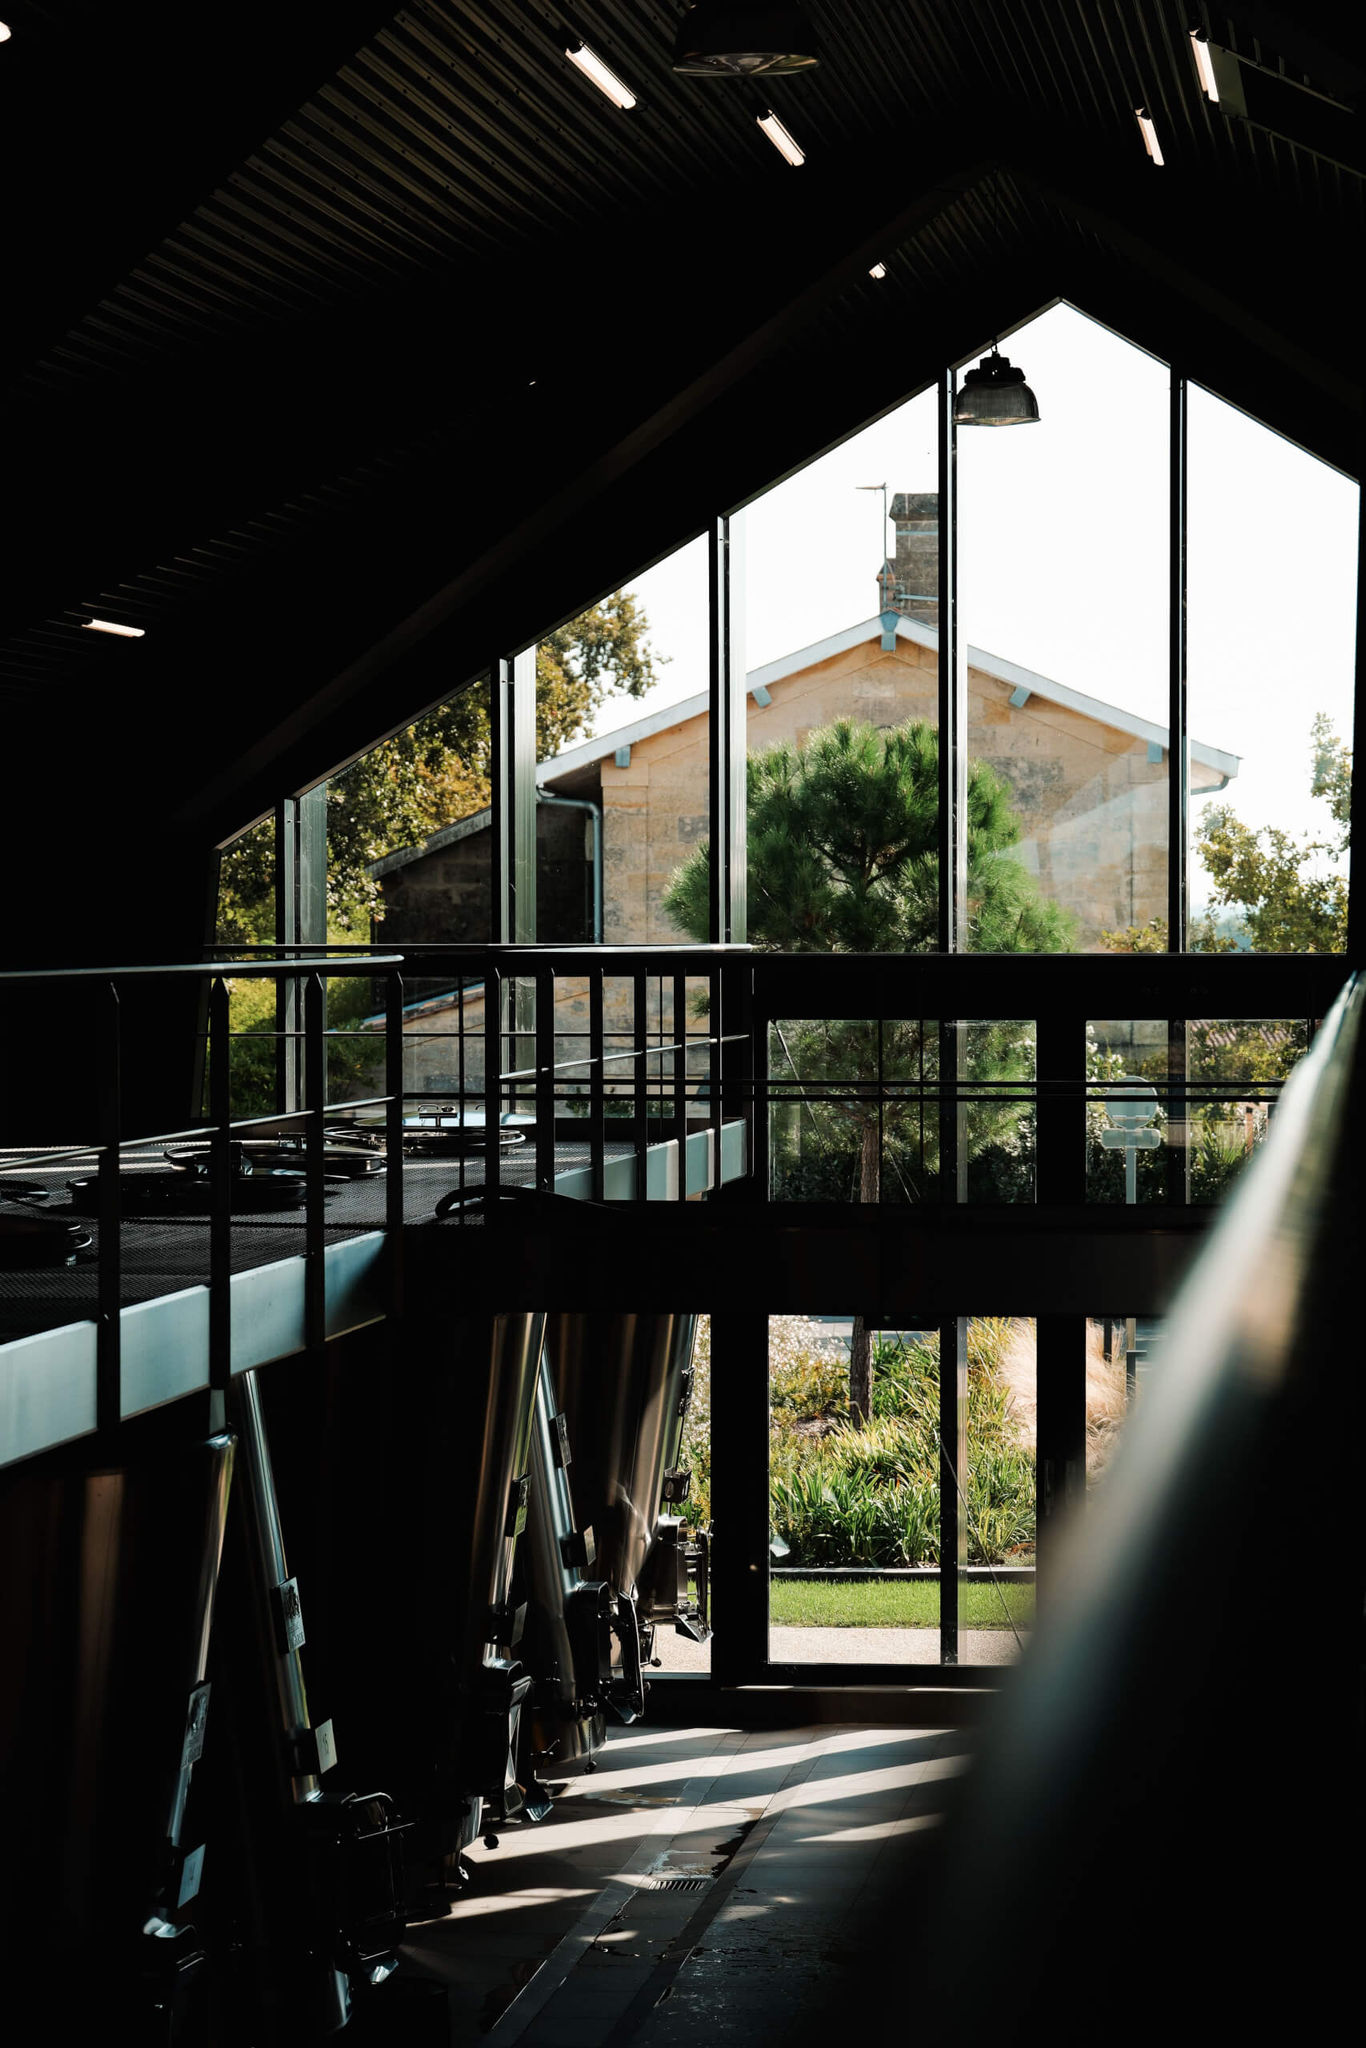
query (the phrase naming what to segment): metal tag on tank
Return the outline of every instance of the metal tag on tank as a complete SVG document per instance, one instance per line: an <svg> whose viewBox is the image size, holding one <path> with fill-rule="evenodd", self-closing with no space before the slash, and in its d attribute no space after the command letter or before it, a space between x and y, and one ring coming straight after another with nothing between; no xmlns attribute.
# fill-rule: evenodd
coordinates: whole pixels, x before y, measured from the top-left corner
<svg viewBox="0 0 1366 2048"><path fill-rule="evenodd" d="M182 1863L180 1881L177 1893L177 1908L183 1908L195 1898L200 1888L206 1845L202 1844L195 1849L187 1853Z"/></svg>
<svg viewBox="0 0 1366 2048"><path fill-rule="evenodd" d="M182 1771L189 1769L202 1756L211 1686L206 1683L193 1690L190 1694L180 1767Z"/></svg>
<svg viewBox="0 0 1366 2048"><path fill-rule="evenodd" d="M277 1640L281 1655L302 1649L305 1639L297 1581L291 1578L279 1584L274 1590L274 1600Z"/></svg>
<svg viewBox="0 0 1366 2048"><path fill-rule="evenodd" d="M553 1419L555 1434L553 1441L554 1453L559 1468L567 1468L572 1463L572 1452L570 1446L567 1416L557 1413Z"/></svg>
<svg viewBox="0 0 1366 2048"><path fill-rule="evenodd" d="M512 1482L506 1531L507 1538L518 1538L526 1528L530 1483L529 1474L516 1479Z"/></svg>

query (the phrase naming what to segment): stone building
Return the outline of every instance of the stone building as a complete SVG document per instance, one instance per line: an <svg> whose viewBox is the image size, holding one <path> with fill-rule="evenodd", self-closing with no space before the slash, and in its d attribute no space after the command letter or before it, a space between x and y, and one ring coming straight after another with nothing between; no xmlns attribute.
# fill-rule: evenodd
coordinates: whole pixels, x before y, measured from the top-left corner
<svg viewBox="0 0 1366 2048"><path fill-rule="evenodd" d="M1037 875L1041 891L1075 914L1079 950L1098 950L1103 930L1144 924L1167 913L1168 728L974 647L967 648L969 753L995 768L1009 785L1023 833L1015 854ZM705 691L570 747L538 768L538 937L567 944L598 937L612 945L669 945L684 939L662 907L671 877L709 829L709 703ZM747 739L751 752L784 740L801 746L812 731L844 716L883 728L937 717L937 495L898 493L891 502L897 549L877 574L881 612L749 673ZM486 937L489 866L488 813L479 813L375 864L386 902L382 937L393 943ZM1191 797L1208 797L1224 789L1238 772L1239 756L1195 741L1191 748ZM445 997L427 997L412 1029L424 1035L416 1072L454 1080L449 1049L424 1034L442 1031ZM583 1026L579 993L566 984L557 1016L565 1033ZM466 1086L482 1086L482 1055L466 1047ZM466 1030L477 1030L481 997L466 992Z"/></svg>

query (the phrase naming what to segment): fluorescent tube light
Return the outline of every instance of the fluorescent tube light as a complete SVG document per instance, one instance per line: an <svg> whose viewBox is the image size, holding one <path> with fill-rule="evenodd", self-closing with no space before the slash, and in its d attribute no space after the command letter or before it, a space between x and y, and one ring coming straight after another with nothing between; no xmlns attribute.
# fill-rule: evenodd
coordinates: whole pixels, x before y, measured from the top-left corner
<svg viewBox="0 0 1366 2048"><path fill-rule="evenodd" d="M802 166L806 155L779 119L770 111L756 118L760 127L787 162L795 167Z"/></svg>
<svg viewBox="0 0 1366 2048"><path fill-rule="evenodd" d="M145 629L135 627L98 618L92 618L83 622L83 629L96 631L120 637L144 637Z"/></svg>
<svg viewBox="0 0 1366 2048"><path fill-rule="evenodd" d="M1158 141L1154 124L1143 108L1136 108L1135 114L1140 128L1147 153L1154 163L1159 166L1164 165L1164 157Z"/></svg>
<svg viewBox="0 0 1366 2048"><path fill-rule="evenodd" d="M879 262L870 268L869 275L872 279L880 280L886 277L886 267L884 263Z"/></svg>
<svg viewBox="0 0 1366 2048"><path fill-rule="evenodd" d="M589 46L581 42L575 46L565 48L565 55L614 105L623 110L629 110L636 105L636 96L625 84Z"/></svg>
<svg viewBox="0 0 1366 2048"><path fill-rule="evenodd" d="M1193 31L1189 34L1196 69L1201 89L1211 102L1218 104L1220 96L1213 63L1207 39L1202 31Z"/></svg>

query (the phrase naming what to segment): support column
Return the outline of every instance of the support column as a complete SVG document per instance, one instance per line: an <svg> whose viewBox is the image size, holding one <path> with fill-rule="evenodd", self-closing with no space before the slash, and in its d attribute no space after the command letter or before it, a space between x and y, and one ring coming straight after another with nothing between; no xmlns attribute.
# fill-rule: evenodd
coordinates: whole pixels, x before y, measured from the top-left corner
<svg viewBox="0 0 1366 2048"><path fill-rule="evenodd" d="M1037 1419L1036 1452L1036 1539L1040 1599L1047 1595L1053 1541L1060 1516L1084 1488L1086 1315L1041 1316L1036 1323ZM1086 1195L1086 1042L1084 1017L1040 1016L1037 1026L1037 1066L1039 1085L1036 1185L1038 1203L1059 1207L1081 1207Z"/></svg>
<svg viewBox="0 0 1366 2048"><path fill-rule="evenodd" d="M1189 773L1187 635L1187 392L1186 379L1173 367L1171 371L1169 432L1169 670L1168 821L1168 951L1176 954L1187 950L1189 902Z"/></svg>
<svg viewBox="0 0 1366 2048"><path fill-rule="evenodd" d="M948 369L940 377L938 426L939 543L938 594L939 949L945 953L968 950L966 922L967 833L966 820L967 760L967 687L965 645L960 638L957 602L957 456L955 419L956 375Z"/></svg>
<svg viewBox="0 0 1366 2048"><path fill-rule="evenodd" d="M759 1680L768 1659L769 1549L769 1394L767 1314L749 1312L713 1314L711 1326L712 1510L713 1532L712 1571L720 1622L713 1640L713 1676L718 1683L732 1685Z"/></svg>
<svg viewBox="0 0 1366 2048"><path fill-rule="evenodd" d="M968 1533L966 1502L967 1472L967 1317L961 1317L941 1323L939 1351L940 1623L940 1662L945 1665L959 1664L961 1632L966 1624L965 1600Z"/></svg>
<svg viewBox="0 0 1366 2048"><path fill-rule="evenodd" d="M747 682L744 640L745 589L742 512L718 517L711 531L709 555L710 645L710 822L711 942L743 943L747 937L746 762Z"/></svg>
<svg viewBox="0 0 1366 2048"><path fill-rule="evenodd" d="M1037 1535L1039 1598L1047 1598L1057 1527L1067 1511L1085 1496L1085 1419L1087 1318L1083 1315L1040 1316L1036 1322L1037 1420Z"/></svg>

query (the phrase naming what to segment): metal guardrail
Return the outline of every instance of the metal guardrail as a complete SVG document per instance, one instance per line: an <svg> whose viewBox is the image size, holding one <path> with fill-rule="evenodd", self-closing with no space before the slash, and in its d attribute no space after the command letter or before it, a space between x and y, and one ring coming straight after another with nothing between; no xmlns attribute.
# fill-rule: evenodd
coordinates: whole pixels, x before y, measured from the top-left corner
<svg viewBox="0 0 1366 2048"><path fill-rule="evenodd" d="M1032 1113L1036 1131L1035 1199L1053 1205L1085 1201L1085 1117L1096 1088L1085 1080L1085 1021L1098 1015L1322 1015L1344 968L1338 961L901 956L765 955L740 947L369 946L249 948L201 962L7 973L0 989L54 983L92 990L98 1067L96 1127L85 1144L0 1156L0 1171L21 1172L81 1155L96 1160L100 1241L97 1313L100 1423L118 1420L122 1239L120 1166L129 1145L208 1142L211 1388L227 1388L231 1353L232 1145L250 1136L299 1132L306 1187L303 1214L307 1343L321 1344L325 1326L325 1154L331 1126L366 1116L383 1127L388 1165L385 1200L391 1306L403 1303L404 1138L410 1109L482 1130L482 1147L451 1159L460 1219L493 1213L508 1176L501 1151L507 1117L524 1119L535 1192L555 1192L558 1150L573 1142L586 1153L589 1197L607 1196L609 1159L624 1153L633 1169L624 1183L637 1204L649 1198L648 1153L662 1145L677 1157L669 1192L680 1202L689 1196L688 1137L710 1132L718 1178L720 1128L745 1125L749 1174L760 1200L769 1192L769 1131L774 1112L839 1096L904 1112L909 1099L943 1116L944 1184L963 1201L961 1119L978 1103L1012 1104ZM192 979L208 983L206 1115L174 1131L126 1141L122 1117L120 985ZM938 1017L940 1071L907 1083L882 1074L793 1083L768 1060L771 1028L788 1017L881 1020ZM264 978L294 991L298 1028L252 1035L295 1048L295 1089L262 1114L233 1115L231 983ZM1020 1081L972 1080L956 1067L964 1014L980 1020L1036 1019L1036 1071ZM328 1099L328 1048L347 1039L375 1047L383 1085ZM375 985L375 1007L358 1030L328 1028L327 985L360 975ZM454 1044L454 1086L409 1085L404 1060L433 1035ZM1180 1078L1155 1085L1173 1116L1198 1100L1251 1099L1246 1084L1199 1089ZM407 998L415 982L447 990L445 1028L429 1033ZM1279 1083L1251 1091L1274 1101Z"/></svg>

